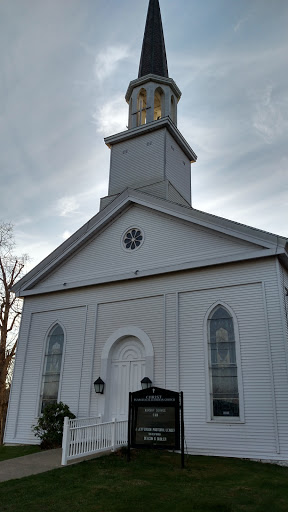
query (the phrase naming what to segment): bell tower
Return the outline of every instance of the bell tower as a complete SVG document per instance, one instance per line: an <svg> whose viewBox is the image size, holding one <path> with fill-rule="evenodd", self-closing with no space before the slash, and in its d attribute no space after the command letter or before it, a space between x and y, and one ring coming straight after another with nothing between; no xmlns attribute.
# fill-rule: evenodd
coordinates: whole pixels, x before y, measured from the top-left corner
<svg viewBox="0 0 288 512"><path fill-rule="evenodd" d="M160 9L158 0L154 0L149 3L139 68L138 79L130 83L126 96L126 100L129 104L129 128L133 128L169 116L172 121L177 125L177 104L181 97L181 93L173 80L169 78L167 61L164 37Z"/></svg>
<svg viewBox="0 0 288 512"><path fill-rule="evenodd" d="M180 132L177 127L177 106L181 96L181 92L173 79L169 77L159 0L149 0L148 10L140 60L138 78L130 82L125 98L129 106L127 131L105 138L105 142L111 150L110 172L108 196L101 199L101 210L126 188L136 189L151 195L191 207L191 162L195 162L197 157Z"/></svg>

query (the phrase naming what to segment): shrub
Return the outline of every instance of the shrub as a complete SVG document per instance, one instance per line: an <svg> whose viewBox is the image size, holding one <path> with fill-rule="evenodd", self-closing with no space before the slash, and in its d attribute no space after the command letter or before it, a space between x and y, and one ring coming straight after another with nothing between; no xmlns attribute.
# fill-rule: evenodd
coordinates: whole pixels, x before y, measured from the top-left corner
<svg viewBox="0 0 288 512"><path fill-rule="evenodd" d="M41 449L49 449L61 447L62 443L63 430L64 418L67 417L72 420L76 416L72 413L67 405L61 402L57 403L47 404L41 416L38 420L37 425L33 427L33 431L35 436L41 439L40 445Z"/></svg>

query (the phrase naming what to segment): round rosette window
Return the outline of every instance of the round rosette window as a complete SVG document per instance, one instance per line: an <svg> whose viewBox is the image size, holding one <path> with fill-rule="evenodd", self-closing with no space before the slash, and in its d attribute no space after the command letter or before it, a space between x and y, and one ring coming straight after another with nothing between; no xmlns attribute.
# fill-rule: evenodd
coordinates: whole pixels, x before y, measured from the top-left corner
<svg viewBox="0 0 288 512"><path fill-rule="evenodd" d="M142 244L144 239L143 234L141 230L137 228L131 228L124 234L123 241L124 246L127 251L134 251L134 250L139 248Z"/></svg>

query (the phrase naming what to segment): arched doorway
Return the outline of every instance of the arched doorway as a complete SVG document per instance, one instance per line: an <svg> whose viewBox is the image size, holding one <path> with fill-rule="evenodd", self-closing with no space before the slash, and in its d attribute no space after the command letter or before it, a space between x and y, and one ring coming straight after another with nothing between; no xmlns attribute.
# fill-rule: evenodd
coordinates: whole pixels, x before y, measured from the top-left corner
<svg viewBox="0 0 288 512"><path fill-rule="evenodd" d="M152 343L148 335L141 329L132 325L128 325L115 330L106 341L103 347L101 357L101 366L100 375L102 379L106 384L104 395L98 398L98 412L105 421L110 421L113 417L127 419L128 415L128 398L129 391L133 391L141 389L141 381L144 376L149 377L152 382L154 381L154 351Z"/></svg>
<svg viewBox="0 0 288 512"><path fill-rule="evenodd" d="M114 344L111 355L110 384L109 416L118 420L126 420L128 416L128 402L129 392L133 392L141 389L141 381L145 374L145 350L143 345L140 340L133 336L126 336Z"/></svg>

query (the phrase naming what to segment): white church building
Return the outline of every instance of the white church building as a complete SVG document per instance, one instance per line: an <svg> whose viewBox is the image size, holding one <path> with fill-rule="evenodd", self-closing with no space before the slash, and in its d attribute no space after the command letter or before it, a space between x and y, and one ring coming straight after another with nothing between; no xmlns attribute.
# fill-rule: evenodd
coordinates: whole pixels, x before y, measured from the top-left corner
<svg viewBox="0 0 288 512"><path fill-rule="evenodd" d="M17 354L6 425L4 443L39 443L31 430L46 403L60 401L66 403L77 418L100 417L102 421L128 418L128 392L141 389L141 380L147 376L155 386L184 392L185 437L189 453L265 459L288 460L288 239L194 209L191 204L191 164L198 158L177 127L177 106L182 94L173 79L169 77L159 4L158 0L150 0L143 43L138 78L129 83L126 98L129 108L128 129L104 139L111 153L108 195L101 200L100 211L15 285L14 291L24 302ZM93 384L100 376L105 385L103 394L96 394Z"/></svg>

